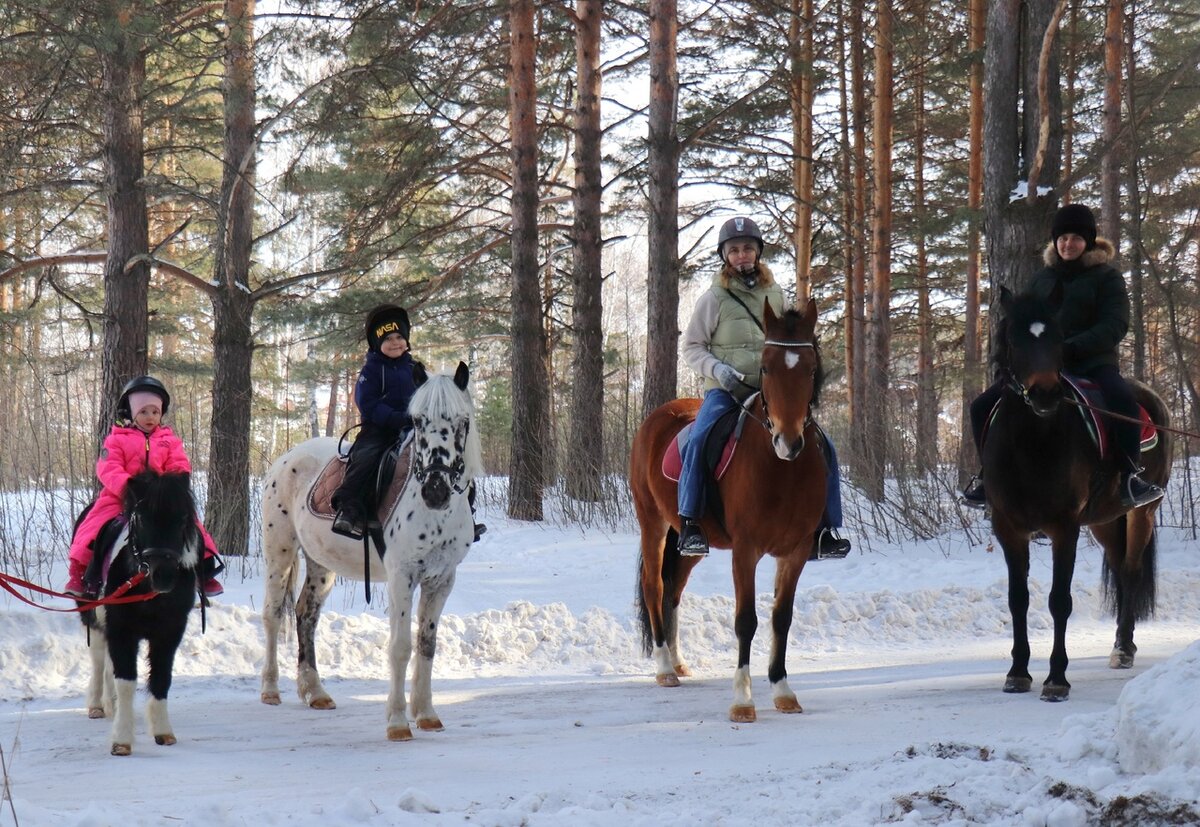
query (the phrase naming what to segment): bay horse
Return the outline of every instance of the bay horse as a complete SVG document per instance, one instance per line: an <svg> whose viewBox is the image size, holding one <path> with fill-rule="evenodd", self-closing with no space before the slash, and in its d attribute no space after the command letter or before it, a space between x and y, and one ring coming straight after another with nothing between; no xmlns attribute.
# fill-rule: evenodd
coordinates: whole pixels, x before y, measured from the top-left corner
<svg viewBox="0 0 1200 827"><path fill-rule="evenodd" d="M419 730L440 730L444 727L432 704L431 675L439 618L455 581L456 569L471 547L475 532L466 490L482 470L481 449L468 387L469 371L461 361L455 374L428 376L420 365L413 371L418 387L408 408L413 424L410 470L394 511L381 529L387 545L382 561L374 552L369 553L370 577L388 580L390 691L387 704L387 739L397 741L413 738L405 706L404 679L412 652L413 594L419 585L417 652L412 681L411 708ZM303 442L276 460L263 480L262 547L268 571L262 615L266 636L266 652L261 681L261 702L279 705L277 643L285 608L294 605L298 643L297 691L302 702L315 709L332 709L337 706L321 682L316 661L315 633L321 609L337 575L356 580L364 579L364 543L332 533L330 521L312 513L307 494L324 467L337 455L337 439L319 438ZM305 562L305 578L298 603L293 601L301 551Z"/></svg>
<svg viewBox="0 0 1200 827"><path fill-rule="evenodd" d="M809 408L816 403L823 375L815 330L818 310L812 299L803 313L791 308L778 317L767 302L764 307L764 344L760 366L761 392L749 400L749 414L756 422L747 422L729 468L717 484L723 506L723 521L707 513L700 522L713 548L730 549L736 605L734 623L738 646L730 720L747 723L756 719L749 668L751 645L758 623L755 611L755 574L758 563L766 554L776 558L775 601L771 616L773 639L768 669L775 709L791 714L803 711L787 680L785 657L797 581L808 558L826 499L826 467L820 433ZM639 584L635 594L645 654L654 657L657 684L674 688L691 672L680 653L677 612L689 575L702 557L681 557L678 550L677 484L661 471L665 452L684 426L694 420L700 405L699 399L677 399L658 408L641 424L631 448L630 481L640 532Z"/></svg>
<svg viewBox="0 0 1200 827"><path fill-rule="evenodd" d="M1156 539L1154 519L1160 500L1128 511L1121 505L1118 486L1121 458L1115 445L1103 459L1077 406L1069 404L1062 372L1063 337L1052 302L1027 294L1015 296L1003 287L1000 298L1004 314L1000 332L1002 345L999 360L1006 386L988 429L982 451L983 477L990 507L993 531L1003 548L1009 577L1008 601L1013 627L1012 663L1004 685L1005 693L1029 692L1033 683L1028 668L1030 653L1027 627L1030 536L1039 530L1050 538L1053 550L1052 581L1048 604L1055 625L1049 675L1043 684L1041 699L1057 702L1068 698L1066 628L1072 609L1071 584L1081 526L1087 526L1103 550L1103 579L1106 604L1117 617L1116 639L1110 657L1111 668L1131 668L1136 650L1133 639L1135 623L1153 614L1156 590ZM1143 478L1166 487L1171 453L1170 431L1159 429L1157 444L1141 455L1146 469ZM1169 426L1169 414L1161 398L1145 385L1131 380L1135 397L1156 425Z"/></svg>
<svg viewBox="0 0 1200 827"><path fill-rule="evenodd" d="M87 697L89 718L101 718L112 713L111 754L121 756L131 755L134 729L133 698L136 687L139 644L147 640L149 666L147 720L156 745L174 745L177 740L169 719L167 699L171 683L175 655L186 629L189 615L198 595L196 569L203 556L203 540L197 527L196 510L187 473L158 474L148 470L129 478L124 496L124 528L116 539L115 553L103 582L102 595L107 598L141 573L145 578L123 593L128 597L152 593L157 596L143 601L116 603L81 612L82 621L88 626L92 670ZM98 557L109 533L103 532L96 539Z"/></svg>

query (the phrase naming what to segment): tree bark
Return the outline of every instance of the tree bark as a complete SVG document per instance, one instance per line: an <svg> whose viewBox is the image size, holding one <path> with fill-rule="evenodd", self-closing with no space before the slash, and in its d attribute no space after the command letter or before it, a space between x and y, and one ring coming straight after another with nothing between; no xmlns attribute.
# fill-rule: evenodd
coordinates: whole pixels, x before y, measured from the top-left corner
<svg viewBox="0 0 1200 827"><path fill-rule="evenodd" d="M916 415L916 456L918 469L925 474L935 470L937 463L937 424L938 402L934 369L934 329L930 293L928 259L925 224L926 218L925 171L926 139L926 126L925 63L919 63L913 71L915 132L914 139L914 228L916 252L916 283L918 298L918 334ZM927 14L924 2L917 0L914 10L917 16L917 54L926 53L923 34L927 25Z"/></svg>
<svg viewBox="0 0 1200 827"><path fill-rule="evenodd" d="M648 245L646 362L642 408L642 417L676 397L678 385L679 307L678 208L678 181L680 146L677 133L678 79L676 66L677 0L650 0L650 90L648 136Z"/></svg>
<svg viewBox="0 0 1200 827"><path fill-rule="evenodd" d="M805 307L811 294L812 223L814 182L813 173L813 99L814 95L813 68L814 52L812 19L813 15L812 0L791 0L789 39L791 77L789 100L792 115L793 141L792 175L796 201L796 220L793 232L793 244L795 255L796 307Z"/></svg>
<svg viewBox="0 0 1200 827"><path fill-rule="evenodd" d="M1054 8L1054 0L998 0L990 6L986 28L987 50L984 63L984 198L987 239L987 259L993 300L990 306L993 331L1000 304L995 300L1002 285L1017 293L1026 288L1040 263L1040 251L1047 241L1050 218L1055 206L1054 191L1018 197L1015 193L1019 184L1028 184L1033 149L1038 143L1039 130L1037 57ZM1046 97L1048 133L1042 161L1041 179L1049 186L1057 183L1060 163L1061 122L1056 51L1052 49L1047 66Z"/></svg>
<svg viewBox="0 0 1200 827"><path fill-rule="evenodd" d="M254 179L256 169L254 47L254 0L226 0L224 15L226 28L225 75L223 83L225 131L224 160L215 248L213 421L211 429L206 524L219 550L226 555L243 555L248 552L249 502L249 447L253 393L251 373L253 350L252 318L255 302L248 284L253 237Z"/></svg>
<svg viewBox="0 0 1200 827"><path fill-rule="evenodd" d="M111 427L121 387L131 378L148 372L148 292L150 268L144 260L127 267L130 261L149 252L149 235L146 195L143 184L144 162L143 99L146 59L129 27L141 11L137 3L116 0L105 5L100 26L111 35L102 41L103 146L108 244L104 272L104 325L101 394L96 432L98 446Z"/></svg>
<svg viewBox="0 0 1200 827"><path fill-rule="evenodd" d="M864 59L866 49L863 0L851 0L851 31L850 35L852 116L854 137L853 221L850 225L855 255L851 272L852 303L847 306L847 373L850 396L850 427L853 441L853 456L864 460L868 455L866 422L867 398L866 355L867 350L866 327L866 266L868 258L868 247L865 229L868 223L867 136L867 94Z"/></svg>
<svg viewBox="0 0 1200 827"><path fill-rule="evenodd" d="M1120 207L1121 172L1124 148L1118 139L1121 133L1123 21L1123 0L1107 0L1104 42L1104 66L1105 70L1103 124L1103 137L1107 147L1101 161L1101 198L1099 224L1100 234L1109 239L1119 252L1120 246L1121 212Z"/></svg>
<svg viewBox="0 0 1200 827"><path fill-rule="evenodd" d="M1146 358L1146 340L1142 222L1143 212L1141 191L1138 174L1139 138L1137 119L1134 114L1137 110L1135 75L1136 0L1129 0L1128 12L1125 16L1124 45L1122 55L1126 70L1125 97L1130 120L1127 145L1125 175L1130 233L1129 254L1133 343L1133 375L1140 381L1147 381Z"/></svg>
<svg viewBox="0 0 1200 827"><path fill-rule="evenodd" d="M987 16L987 0L970 0L968 13L969 45L971 56L969 79L969 129L967 270L965 290L964 369L963 373L959 463L959 484L966 485L969 474L979 466L969 416L969 404L982 389L985 382L982 367L980 302L981 229L981 208L984 179L983 170L983 130L984 38Z"/></svg>
<svg viewBox="0 0 1200 827"><path fill-rule="evenodd" d="M890 321L892 202L892 133L894 109L893 92L893 8L891 0L878 0L876 22L873 145L873 177L875 198L872 225L872 282L867 387L868 409L866 423L868 460L861 476L866 495L875 503L884 499L884 484L890 445L887 413L890 372Z"/></svg>
<svg viewBox="0 0 1200 827"><path fill-rule="evenodd" d="M602 308L601 165L601 133L600 100L602 80L600 69L601 26L604 0L576 0L577 25L576 40L578 87L575 115L575 165L573 247L573 318L574 348L572 354L571 436L567 444L566 487L569 495L579 500L594 501L600 499L604 452L604 398Z"/></svg>
<svg viewBox="0 0 1200 827"><path fill-rule="evenodd" d="M533 0L512 0L510 11L510 115L512 175L512 396L512 450L510 459L508 515L516 519L540 521L543 517L544 448L548 440L548 377L546 368L548 352L542 320L537 248L537 150L534 21Z"/></svg>

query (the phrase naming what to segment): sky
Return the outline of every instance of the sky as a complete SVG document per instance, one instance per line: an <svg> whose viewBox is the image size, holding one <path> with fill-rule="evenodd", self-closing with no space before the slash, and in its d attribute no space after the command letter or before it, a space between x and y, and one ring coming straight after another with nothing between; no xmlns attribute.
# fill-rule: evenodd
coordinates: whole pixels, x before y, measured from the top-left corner
<svg viewBox="0 0 1200 827"><path fill-rule="evenodd" d="M889 541L847 529L856 547L846 559L810 562L801 576L788 652L789 681L805 711L789 716L773 710L766 673L773 560L758 569L758 630L751 665L758 721L739 725L728 720L736 653L729 552L716 550L696 569L681 609L681 646L695 674L676 689L656 686L651 662L641 656L632 607L638 538L632 525L596 528L508 521L499 509L483 509L490 530L462 564L440 628L432 691L445 728L399 744L385 740L387 601L379 585L368 607L361 583L338 581L318 630L318 662L336 710L309 710L296 698L294 629L281 640L281 706L260 703L262 571L257 556L233 563L202 636L197 612L179 652L169 706L178 744L158 747L146 732L144 684L135 702L138 717L132 756L110 757L110 720L89 720L83 699L89 670L84 634L75 616L39 610L0 594L0 745L6 789L0 804L0 825L103 827L107 825L656 825L987 825L1200 824L1200 558L1197 541L1180 528L1161 529L1158 614L1137 628L1138 658L1131 671L1107 668L1115 623L1100 610L1100 549L1081 542L1068 637L1070 700L1042 703L1036 689L1047 673L1052 626L1046 606L1051 550L1035 546L1031 571L1032 694L1002 694L1011 643L1003 553L956 530L929 541Z"/></svg>

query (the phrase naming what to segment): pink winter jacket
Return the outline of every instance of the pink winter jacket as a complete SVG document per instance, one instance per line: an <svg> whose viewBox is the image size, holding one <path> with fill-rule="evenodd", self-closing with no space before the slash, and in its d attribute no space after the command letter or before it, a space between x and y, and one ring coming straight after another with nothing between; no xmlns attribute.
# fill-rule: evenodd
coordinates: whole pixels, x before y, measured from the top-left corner
<svg viewBox="0 0 1200 827"><path fill-rule="evenodd" d="M149 468L159 473L191 473L191 466L182 442L168 426L161 425L148 435L136 427L116 424L105 439L97 464L97 475L103 486L94 505L77 530L69 552L69 559L87 564L92 559L93 551L90 546L102 527L111 519L121 515L126 484L131 477ZM207 556L216 554L215 543L197 519L197 524L203 537Z"/></svg>

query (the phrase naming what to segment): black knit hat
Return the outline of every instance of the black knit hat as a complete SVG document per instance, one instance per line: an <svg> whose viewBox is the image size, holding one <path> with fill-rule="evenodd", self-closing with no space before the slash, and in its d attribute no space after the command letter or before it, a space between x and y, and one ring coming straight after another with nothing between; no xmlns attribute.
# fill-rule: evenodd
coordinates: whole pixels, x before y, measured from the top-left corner
<svg viewBox="0 0 1200 827"><path fill-rule="evenodd" d="M1075 233L1085 240L1088 250L1096 245L1097 231L1097 223L1093 213L1086 205L1073 203L1062 207L1057 211L1053 220L1051 235L1055 242L1059 236L1068 233Z"/></svg>
<svg viewBox="0 0 1200 827"><path fill-rule="evenodd" d="M401 307L390 304L386 304L376 307L367 314L365 326L366 337L370 350L378 352L380 343L388 333L399 332L405 340L409 340L411 346L410 334L411 328L407 312Z"/></svg>

